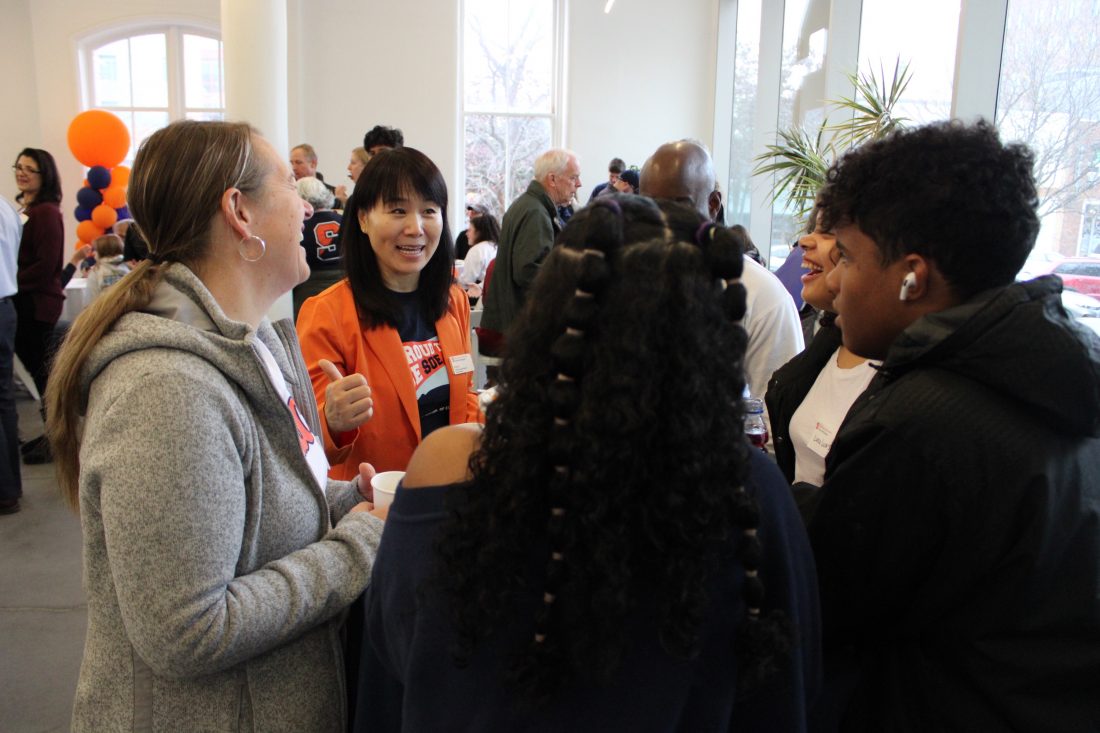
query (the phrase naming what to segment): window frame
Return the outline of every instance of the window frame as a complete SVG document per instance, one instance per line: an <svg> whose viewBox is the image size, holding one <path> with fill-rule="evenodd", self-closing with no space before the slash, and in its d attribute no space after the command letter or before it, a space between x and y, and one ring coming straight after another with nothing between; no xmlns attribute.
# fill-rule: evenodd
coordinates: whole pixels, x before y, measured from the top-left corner
<svg viewBox="0 0 1100 733"><path fill-rule="evenodd" d="M459 2L458 25L459 40L458 49L458 62L460 67L458 96L461 161L461 191L468 191L466 154L467 150L466 123L468 117L476 115L504 118L540 118L550 120L550 147L565 147L566 68L567 18L567 0L545 0L553 5L552 12L553 17L551 75L550 112L533 112L503 111L486 107L468 107L466 103L466 88L467 80L465 58L467 0ZM507 182L511 180L510 156L505 156L504 180L506 184L506 190L502 192L503 210L498 214L503 215L514 199L507 188Z"/></svg>
<svg viewBox="0 0 1100 733"><path fill-rule="evenodd" d="M955 75L950 113L952 117L971 120L978 116L995 120L1004 37L988 29L1005 27L1009 0L960 0L960 30L956 44ZM754 124L750 152L751 159L766 151L767 145L776 143L780 97L786 0L763 0L759 31ZM823 69L825 98L832 99L855 94L845 75L858 68L863 0L829 0L828 5L828 45ZM769 251L778 216L771 202L771 177L749 175L751 199L747 222L742 220L757 245ZM731 135L732 93L716 89L714 151L717 177L728 191L736 153ZM734 39L737 33L739 0L718 0L719 51L716 72L716 80L732 80L737 74ZM769 267L776 268L783 262L769 256Z"/></svg>
<svg viewBox="0 0 1100 733"><path fill-rule="evenodd" d="M224 53L220 29L216 24L203 23L192 18L156 18L118 24L86 34L77 41L78 70L80 83L80 109L84 111L92 109L117 110L128 112L167 112L169 122L185 119L189 113L220 113L224 119L226 111L225 96ZM137 36L163 34L165 38L167 84L167 106L136 106L100 107L95 104L95 88L93 55L96 50L106 45ZM221 50L219 69L221 76L221 106L217 108L186 108L186 91L184 69L184 35L200 36L217 41Z"/></svg>

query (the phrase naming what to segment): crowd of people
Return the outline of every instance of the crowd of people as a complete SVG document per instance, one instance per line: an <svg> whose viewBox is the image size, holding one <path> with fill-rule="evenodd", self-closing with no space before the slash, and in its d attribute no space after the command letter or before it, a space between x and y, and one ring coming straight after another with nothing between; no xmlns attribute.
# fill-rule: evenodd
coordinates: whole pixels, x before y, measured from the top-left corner
<svg viewBox="0 0 1100 733"><path fill-rule="evenodd" d="M82 267L85 250L64 267L59 184L48 152L24 149L15 166L23 211L0 205L0 381L10 389L13 349L45 392L46 431L64 496L81 513L89 626L72 722L78 732L125 728L339 731L460 730L803 731L1094 730L1100 716L1100 341L1065 313L1057 277L1014 281L1040 229L1033 155L983 122L928 124L849 151L832 166L801 239L802 299L819 313L806 340L791 294L760 262L744 228L724 226L712 159L703 144L686 139L662 144L637 168L613 158L607 182L574 212L582 165L573 151L552 148L535 158L531 183L497 220L478 191L465 196L466 230L452 238L447 185L438 167L392 128L375 126L350 156L351 190L324 182L312 146L296 145L287 160L248 124L183 120L150 135L135 158L128 201L146 256L128 263L121 233L96 240L92 278L108 289L74 321L54 359L49 356L65 278ZM9 389L1 401L0 509L18 507L19 448ZM479 400L470 316L473 301L482 311L479 350L500 361L490 402ZM772 455L745 439L746 402L765 399ZM376 505L371 480L381 471L405 472L391 506ZM265 314L290 293L296 318L272 322Z"/></svg>

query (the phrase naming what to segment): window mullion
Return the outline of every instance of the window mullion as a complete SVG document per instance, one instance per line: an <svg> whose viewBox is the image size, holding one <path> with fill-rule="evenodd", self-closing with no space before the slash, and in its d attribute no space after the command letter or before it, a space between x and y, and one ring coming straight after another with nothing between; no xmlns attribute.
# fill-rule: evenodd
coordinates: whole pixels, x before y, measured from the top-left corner
<svg viewBox="0 0 1100 733"><path fill-rule="evenodd" d="M181 32L176 26L167 30L166 49L167 54L168 114L170 120L179 119L184 117L185 94L182 65L182 56L183 52Z"/></svg>

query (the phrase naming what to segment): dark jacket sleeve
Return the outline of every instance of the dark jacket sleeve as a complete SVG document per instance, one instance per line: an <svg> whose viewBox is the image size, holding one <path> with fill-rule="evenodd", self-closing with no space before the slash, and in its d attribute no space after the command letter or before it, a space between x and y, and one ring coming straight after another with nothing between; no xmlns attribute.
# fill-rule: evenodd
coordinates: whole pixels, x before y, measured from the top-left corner
<svg viewBox="0 0 1100 733"><path fill-rule="evenodd" d="M50 292L57 287L51 283L56 282L62 267L64 234L62 219L59 210L56 206L42 204L28 209L28 218L24 226L18 257L18 287L20 292Z"/></svg>
<svg viewBox="0 0 1100 733"><path fill-rule="evenodd" d="M527 211L518 225L514 241L512 267L512 276L516 286L525 291L530 286L549 252L554 239L553 222L546 212L540 208Z"/></svg>
<svg viewBox="0 0 1100 733"><path fill-rule="evenodd" d="M761 452L753 451L749 484L760 510L760 541L763 554L759 575L765 586L764 614L779 612L789 627L791 648L787 658L779 662L779 669L759 686L745 693L734 717L737 731L805 731L808 712L818 696L821 684L821 629L815 563L803 522L785 483L774 466Z"/></svg>

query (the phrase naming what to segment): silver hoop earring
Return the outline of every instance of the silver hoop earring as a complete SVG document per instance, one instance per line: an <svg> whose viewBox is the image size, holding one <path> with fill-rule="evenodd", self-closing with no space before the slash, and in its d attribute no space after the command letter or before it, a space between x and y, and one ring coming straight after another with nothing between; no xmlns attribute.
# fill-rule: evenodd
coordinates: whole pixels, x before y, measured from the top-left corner
<svg viewBox="0 0 1100 733"><path fill-rule="evenodd" d="M266 250L266 242L261 238L255 235L249 235L238 242L238 252L242 259L248 262L257 262L264 257ZM247 253L253 240L259 243L259 254L253 257L249 257Z"/></svg>

